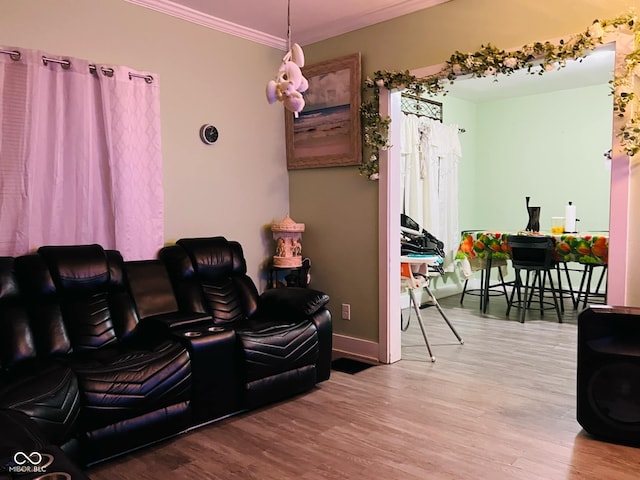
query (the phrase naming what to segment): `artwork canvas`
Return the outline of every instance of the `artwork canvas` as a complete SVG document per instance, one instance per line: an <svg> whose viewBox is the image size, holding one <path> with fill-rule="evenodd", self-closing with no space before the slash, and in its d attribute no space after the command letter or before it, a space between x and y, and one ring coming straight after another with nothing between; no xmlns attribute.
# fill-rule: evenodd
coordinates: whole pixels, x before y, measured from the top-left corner
<svg viewBox="0 0 640 480"><path fill-rule="evenodd" d="M358 53L305 67L302 71L309 82L309 89L304 93L305 107L296 117L290 112L285 112L287 144L287 164L289 169L357 165L361 163L360 91L361 77L360 54Z"/></svg>

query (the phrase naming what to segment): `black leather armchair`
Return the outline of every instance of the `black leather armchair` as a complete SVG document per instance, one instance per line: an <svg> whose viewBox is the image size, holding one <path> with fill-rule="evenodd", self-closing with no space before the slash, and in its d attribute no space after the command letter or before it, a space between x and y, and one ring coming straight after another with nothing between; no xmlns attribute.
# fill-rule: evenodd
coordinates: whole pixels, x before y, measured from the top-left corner
<svg viewBox="0 0 640 480"><path fill-rule="evenodd" d="M59 361L74 372L77 379L82 407L81 424L82 463L90 464L144 445L151 438L158 440L182 431L190 425L191 366L187 351L178 341L151 342L137 331L138 322L132 302L123 282L121 257L112 253L110 259L99 245L80 246L41 247L28 263L17 265L17 273L22 282L29 286L29 301L33 306L32 321L39 324L50 324L51 339L60 348Z"/></svg>
<svg viewBox="0 0 640 480"><path fill-rule="evenodd" d="M61 358L70 351L70 346L65 342L62 325L54 323L57 319L49 317L45 308L37 323L31 320L27 308L27 299L20 290L14 272L15 259L8 257L0 258L0 409L10 409L27 415L40 430L48 442L61 446L73 456L77 456L77 444L76 435L81 406L77 378L71 369ZM31 263L32 257L24 257L22 263ZM41 311L36 306L32 305L32 311Z"/></svg>
<svg viewBox="0 0 640 480"><path fill-rule="evenodd" d="M16 410L0 410L0 449L0 480L9 480L17 478L24 480L33 480L42 478L48 474L50 479L61 478L60 473L64 473L72 480L88 480L88 476L56 445L51 444L44 435L36 423L26 415Z"/></svg>
<svg viewBox="0 0 640 480"><path fill-rule="evenodd" d="M312 388L316 383L329 378L331 355L331 316L325 305L330 300L326 294L312 289L288 288L270 290L260 296L253 282L246 272L246 264L241 245L221 237L179 239L175 245L162 249L159 255L166 264L172 280L180 308L205 312L212 316L213 325L233 328L238 338L240 361L240 376L242 384L242 406L251 408L288 397Z"/></svg>

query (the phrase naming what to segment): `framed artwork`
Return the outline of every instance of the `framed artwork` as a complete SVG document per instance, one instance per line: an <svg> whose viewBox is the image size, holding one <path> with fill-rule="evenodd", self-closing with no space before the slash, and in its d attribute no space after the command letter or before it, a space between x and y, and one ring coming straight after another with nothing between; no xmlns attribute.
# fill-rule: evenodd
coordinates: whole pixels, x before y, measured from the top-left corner
<svg viewBox="0 0 640 480"><path fill-rule="evenodd" d="M362 156L360 115L361 95L361 63L360 52L304 67L302 71L309 82L309 89L303 93L305 106L296 119L293 113L285 110L287 165L288 169L295 169L360 165Z"/></svg>

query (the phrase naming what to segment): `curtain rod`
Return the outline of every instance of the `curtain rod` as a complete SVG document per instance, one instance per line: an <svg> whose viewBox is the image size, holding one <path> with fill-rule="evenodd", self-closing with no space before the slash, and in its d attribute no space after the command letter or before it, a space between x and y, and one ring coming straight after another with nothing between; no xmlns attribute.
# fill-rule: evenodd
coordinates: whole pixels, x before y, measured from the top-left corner
<svg viewBox="0 0 640 480"><path fill-rule="evenodd" d="M20 60L21 57L21 53L18 51L14 51L0 50L0 53L7 54L9 55L11 59L15 61Z"/></svg>
<svg viewBox="0 0 640 480"><path fill-rule="evenodd" d="M60 64L64 70L70 68L71 64L70 60L61 60L42 56L42 61L45 66L50 62ZM129 79L136 78L143 78L146 83L150 84L154 81L153 76L134 73L132 72L128 72ZM16 50L13 51L0 49L0 53L9 55L12 60L17 61L21 59L21 53ZM104 67L100 67L103 74L109 77L113 76L114 71L112 68ZM98 71L96 65L90 63L89 68L90 73L94 74Z"/></svg>
<svg viewBox="0 0 640 480"><path fill-rule="evenodd" d="M420 102L433 104L435 105L442 106L442 103L416 95L411 94L406 92L402 92L401 95L402 96L406 98L412 99Z"/></svg>
<svg viewBox="0 0 640 480"><path fill-rule="evenodd" d="M439 102L419 96L407 93L408 92L401 92L402 97L417 101L417 102L426 103L438 106L438 107L443 108L443 103ZM467 131L463 128L458 128L459 133L464 133ZM428 118L433 118L428 115L420 115L413 113L414 115L427 117ZM441 118L439 121L442 122Z"/></svg>

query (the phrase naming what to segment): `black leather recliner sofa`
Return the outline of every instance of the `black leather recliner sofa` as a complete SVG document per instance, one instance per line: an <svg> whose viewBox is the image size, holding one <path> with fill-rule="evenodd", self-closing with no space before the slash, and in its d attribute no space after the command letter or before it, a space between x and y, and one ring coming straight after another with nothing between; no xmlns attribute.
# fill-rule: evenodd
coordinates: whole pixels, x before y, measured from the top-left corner
<svg viewBox="0 0 640 480"><path fill-rule="evenodd" d="M14 258L0 257L0 450L0 474L10 478L21 459L24 480L42 475L32 460L20 455L34 452L51 461L46 471L66 471L74 478L87 478L80 469L215 420L304 392L329 377L331 354L331 317L325 306L329 296L316 290L292 287L269 290L260 295L248 275L241 245L220 237L181 240L161 250L158 259L125 262L117 251L106 251L97 245L41 247L38 252Z"/></svg>

